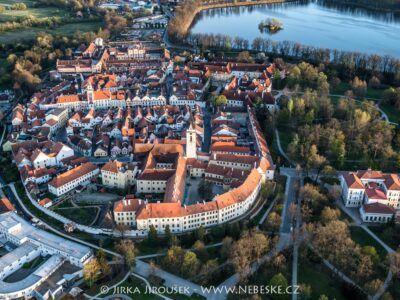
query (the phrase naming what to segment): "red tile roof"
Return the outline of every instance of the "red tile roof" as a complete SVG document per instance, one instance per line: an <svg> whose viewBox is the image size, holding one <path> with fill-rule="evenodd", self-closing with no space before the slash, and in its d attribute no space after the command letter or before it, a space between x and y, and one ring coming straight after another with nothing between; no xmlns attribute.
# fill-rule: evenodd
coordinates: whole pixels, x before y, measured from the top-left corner
<svg viewBox="0 0 400 300"><path fill-rule="evenodd" d="M383 203L374 202L376 203L365 204L364 203L363 208L366 213L379 214L390 214L392 215L396 212L394 208L388 205L382 204Z"/></svg>
<svg viewBox="0 0 400 300"><path fill-rule="evenodd" d="M356 174L352 172L347 173L343 174L343 176L348 187L348 188L355 189L363 189L365 188L363 184Z"/></svg>
<svg viewBox="0 0 400 300"><path fill-rule="evenodd" d="M63 173L59 175L50 182L48 184L56 188L60 187L71 181L91 172L99 168L91 162L87 162L75 168Z"/></svg>

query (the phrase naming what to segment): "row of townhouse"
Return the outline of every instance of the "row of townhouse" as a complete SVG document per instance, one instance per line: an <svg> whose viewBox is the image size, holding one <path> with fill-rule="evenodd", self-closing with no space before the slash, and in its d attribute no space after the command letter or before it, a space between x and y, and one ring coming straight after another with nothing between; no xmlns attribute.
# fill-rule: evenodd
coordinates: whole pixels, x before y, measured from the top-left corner
<svg viewBox="0 0 400 300"><path fill-rule="evenodd" d="M86 162L78 166L59 175L52 180L48 184L49 192L50 192L58 197L66 193L75 189L80 185L85 185L89 183L93 178L96 178L99 173L99 168L95 165L89 162Z"/></svg>
<svg viewBox="0 0 400 300"><path fill-rule="evenodd" d="M69 147L64 144L59 142L47 141L43 142L29 141L27 142L18 143L12 146L12 151L16 164L18 168L22 168L24 166L30 166L36 169L49 167L62 166L62 160L66 158L74 156L74 151Z"/></svg>

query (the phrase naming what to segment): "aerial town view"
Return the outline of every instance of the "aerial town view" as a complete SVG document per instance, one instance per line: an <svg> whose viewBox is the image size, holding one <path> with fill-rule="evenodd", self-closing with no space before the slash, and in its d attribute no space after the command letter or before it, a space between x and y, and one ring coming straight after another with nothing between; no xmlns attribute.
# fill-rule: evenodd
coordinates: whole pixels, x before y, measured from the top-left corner
<svg viewBox="0 0 400 300"><path fill-rule="evenodd" d="M0 0L0 299L70 300L75 299L127 300L131 299L214 300L258 299L286 300L400 300L400 0L4 0Z"/></svg>

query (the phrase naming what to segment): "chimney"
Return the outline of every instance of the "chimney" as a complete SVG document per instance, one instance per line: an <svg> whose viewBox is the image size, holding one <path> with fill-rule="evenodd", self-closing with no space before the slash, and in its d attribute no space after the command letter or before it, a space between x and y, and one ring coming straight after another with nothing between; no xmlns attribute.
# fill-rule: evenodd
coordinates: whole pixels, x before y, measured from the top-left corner
<svg viewBox="0 0 400 300"><path fill-rule="evenodd" d="M126 206L127 204L126 200L124 198L123 203L123 205Z"/></svg>

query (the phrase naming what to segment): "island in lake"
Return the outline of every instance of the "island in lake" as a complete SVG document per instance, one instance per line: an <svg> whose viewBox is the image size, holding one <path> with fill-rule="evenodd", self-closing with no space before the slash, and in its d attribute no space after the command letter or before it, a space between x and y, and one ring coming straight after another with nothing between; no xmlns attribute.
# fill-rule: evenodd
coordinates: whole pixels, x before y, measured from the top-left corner
<svg viewBox="0 0 400 300"><path fill-rule="evenodd" d="M266 30L270 33L274 33L279 31L279 30L283 29L283 23L279 20L275 18L269 18L264 21L261 21L258 26L260 31L262 32Z"/></svg>

